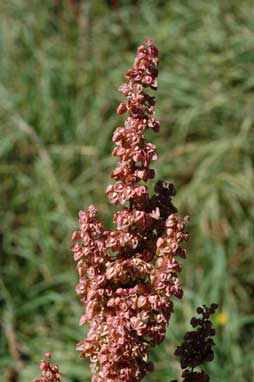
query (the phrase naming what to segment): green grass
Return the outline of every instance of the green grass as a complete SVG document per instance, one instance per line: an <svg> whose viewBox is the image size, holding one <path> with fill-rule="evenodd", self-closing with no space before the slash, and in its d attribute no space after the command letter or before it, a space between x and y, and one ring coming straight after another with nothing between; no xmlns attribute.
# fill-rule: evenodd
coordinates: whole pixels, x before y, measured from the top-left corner
<svg viewBox="0 0 254 382"><path fill-rule="evenodd" d="M252 1L245 0L179 1L122 1L118 12L101 0L83 1L79 18L74 17L67 0L61 12L55 12L53 0L1 0L0 5L0 178L0 236L1 308L0 365L2 375L8 368L18 366L20 375L19 382L26 382L39 375L38 362L44 352L51 351L62 369L64 382L90 381L88 362L80 360L73 346L86 335L78 323L82 309L74 290L77 277L69 248L71 232L77 225L77 212L94 202L108 227L113 209L104 193L116 160L111 158L112 143L111 138L114 128L124 120L114 113L122 97L116 90L123 80L122 73L132 65L136 47L149 35L160 49L160 72L157 96L158 114L162 126L160 134L148 136L156 143L160 157L156 165L157 177L173 181L178 191L175 202L181 214L188 213L192 218L190 226L189 258L185 263L182 279L186 296L181 303L176 302L176 311L169 328L167 340L152 355L156 366L153 381L164 382L179 376L179 368L172 354L176 345L182 338L197 305L203 303L218 302L225 322L220 324L219 316L214 320L218 331L215 361L209 367L212 381L248 382L254 373L253 354L254 317L253 304L254 280L253 256L254 242L253 222L254 68L254 10ZM11 347L13 332L16 337L20 362Z"/></svg>

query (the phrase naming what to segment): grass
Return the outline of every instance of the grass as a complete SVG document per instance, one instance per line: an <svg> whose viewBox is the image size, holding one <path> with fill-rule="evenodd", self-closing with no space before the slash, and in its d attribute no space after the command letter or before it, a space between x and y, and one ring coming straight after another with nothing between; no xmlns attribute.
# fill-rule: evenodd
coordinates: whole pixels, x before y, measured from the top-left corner
<svg viewBox="0 0 254 382"><path fill-rule="evenodd" d="M115 162L111 157L113 129L124 121L114 113L122 97L116 90L123 80L122 73L131 66L136 48L146 36L151 37L160 49L160 71L158 97L158 116L162 126L160 134L150 138L156 143L160 156L156 165L157 177L173 181L178 191L175 202L181 214L191 214L189 252L182 278L185 294L183 302L176 302L176 311L169 328L167 340L151 354L156 366L153 381L164 382L179 376L179 368L172 354L176 345L181 339L198 304L216 302L221 306L215 321L218 333L216 340L216 359L210 367L211 381L250 382L254 373L253 354L254 315L252 298L254 289L253 232L254 58L254 13L251 1L166 1L122 1L118 10L110 2L93 0L81 2L80 16L74 16L67 0L58 9L52 0L3 0L0 4L0 137L0 193L1 201L0 218L1 312L0 367L4 376L11 367L19 368L19 382L26 382L39 375L38 362L44 352L51 351L62 368L64 382L90 381L88 362L80 361L73 345L86 335L78 323L82 309L73 289L77 278L69 248L71 232L77 225L77 211L95 203L108 227L113 209L107 201L104 192Z"/></svg>

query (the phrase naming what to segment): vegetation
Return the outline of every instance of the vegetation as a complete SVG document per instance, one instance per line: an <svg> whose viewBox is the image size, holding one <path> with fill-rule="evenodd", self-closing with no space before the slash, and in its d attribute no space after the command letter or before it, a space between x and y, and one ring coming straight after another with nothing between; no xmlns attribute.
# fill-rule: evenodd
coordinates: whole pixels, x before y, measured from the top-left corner
<svg viewBox="0 0 254 382"><path fill-rule="evenodd" d="M188 245L189 258L181 278L185 293L182 302L175 301L175 312L165 342L151 354L155 364L154 381L164 382L182 373L173 354L185 331L189 329L188 323L198 305L215 301L220 304L215 316L216 336L215 360L209 366L213 381L248 382L254 373L253 354L254 315L252 298L254 290L253 231L254 59L254 12L252 2L247 0L177 1L143 0L109 1L95 0L81 1L80 10L70 5L70 1L4 0L0 2L0 137L0 195L1 199L0 218L0 305L0 369L10 380L11 370L17 369L20 382L30 381L38 373L37 364L45 351L51 351L55 362L60 363L64 381L78 382L91 380L88 362L80 361L74 346L84 335L84 329L77 326L82 309L74 290L77 280L70 249L71 241L70 234L77 226L77 212L95 201L101 217L109 228L113 208L105 197L105 188L110 182L109 175L116 162L111 156L113 131L122 119L115 112L121 96L117 90L122 73L131 66L135 49L148 35L160 49L160 72L157 99L157 116L161 123L161 133L153 138L161 159L155 164L157 176L176 184L177 194L174 200L181 214L193 217L188 227L191 239Z"/></svg>

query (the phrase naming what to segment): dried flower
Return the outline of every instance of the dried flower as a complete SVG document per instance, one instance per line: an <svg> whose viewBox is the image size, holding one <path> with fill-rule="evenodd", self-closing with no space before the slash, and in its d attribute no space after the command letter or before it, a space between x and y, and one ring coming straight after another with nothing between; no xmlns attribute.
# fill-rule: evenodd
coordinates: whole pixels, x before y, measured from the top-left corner
<svg viewBox="0 0 254 382"><path fill-rule="evenodd" d="M40 364L41 374L41 378L39 379L33 379L33 382L59 382L61 381L61 377L58 366L56 364L50 365L51 354L49 353L47 353L44 355L45 359L43 360L41 360Z"/></svg>
<svg viewBox="0 0 254 382"><path fill-rule="evenodd" d="M175 355L180 357L180 363L183 370L182 376L183 378L183 382L202 382L209 381L209 376L204 370L194 371L195 367L200 367L203 363L212 361L214 357L212 347L214 346L214 342L211 337L215 336L215 331L210 320L210 316L215 313L218 306L217 304L211 304L210 308L204 305L197 308L197 313L202 315L202 318L193 317L191 320L191 326L196 329L185 334L183 343L176 348Z"/></svg>
<svg viewBox="0 0 254 382"><path fill-rule="evenodd" d="M152 161L157 159L156 147L145 139L145 130L150 128L155 132L159 131L160 124L155 118L155 98L144 91L146 87L155 90L157 86L158 64L158 50L148 38L145 44L138 48L133 68L125 73L125 82L119 89L126 98L126 102L122 102L117 109L118 115L129 114L123 127L118 127L113 134L113 140L116 145L112 154L118 158L118 164L111 177L117 182L107 187L106 192L111 204L129 204L114 214L113 221L116 225L116 229L108 232L97 219L95 206L90 206L86 212L81 211L79 217L80 230L74 232L72 249L80 278L76 290L85 309L80 321L81 325L89 323L88 336L77 345L81 358L90 358L92 374L92 382L140 382L148 371L153 371L153 365L149 360L149 350L163 341L173 308L172 295L180 299L183 294L178 277L182 267L177 258L186 258L186 251L180 246L189 236L183 231L189 217L181 218L176 214L177 210L171 203L171 199L175 192L173 185L158 181L155 185L155 194L150 196L145 183L156 175L150 166Z"/></svg>

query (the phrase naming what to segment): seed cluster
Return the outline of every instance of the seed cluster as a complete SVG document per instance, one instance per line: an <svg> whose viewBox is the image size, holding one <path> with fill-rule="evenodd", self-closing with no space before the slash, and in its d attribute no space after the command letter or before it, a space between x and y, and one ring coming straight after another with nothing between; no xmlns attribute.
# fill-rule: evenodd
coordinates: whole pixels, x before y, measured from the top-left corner
<svg viewBox="0 0 254 382"><path fill-rule="evenodd" d="M150 196L145 183L156 175L150 167L151 162L157 159L156 147L146 140L144 133L149 128L155 132L159 131L160 124L155 118L155 98L144 91L157 88L158 63L158 50L153 44L149 38L144 44L138 48L133 69L128 70L125 76L126 82L119 88L126 98L126 102L119 105L117 111L119 115L129 112L124 127L118 127L112 137L116 145L112 155L118 157L118 164L111 177L117 182L107 188L106 192L111 204L129 204L116 211L113 218L116 228L110 231L105 229L102 223L96 217L96 208L92 206L79 214L80 229L72 234L73 244L72 248L79 275L79 281L76 290L85 309L79 324L89 324L89 330L86 338L77 345L81 358L89 358L93 375L92 382L140 382L147 372L153 370L153 365L149 360L149 349L161 343L165 337L166 331L173 308L172 296L181 298L183 293L178 276L182 266L176 259L186 257L186 250L181 247L181 243L189 237L184 229L189 217L181 218L176 214L177 210L172 204L171 199L175 192L173 185L157 181L154 188L154 194Z"/></svg>
<svg viewBox="0 0 254 382"><path fill-rule="evenodd" d="M197 308L197 313L203 316L200 318L192 317L191 324L195 330L187 332L184 337L183 343L176 348L175 355L180 357L180 363L183 370L182 376L183 378L183 382L190 382L194 381L199 382L204 382L209 381L209 376L204 370L198 371L194 371L195 368L200 366L206 362L212 362L214 355L212 348L214 344L212 337L215 336L215 330L209 317L214 314L218 306L217 304L211 304L210 308L204 305Z"/></svg>
<svg viewBox="0 0 254 382"><path fill-rule="evenodd" d="M61 375L60 375L58 366L56 364L50 365L51 354L49 353L47 353L43 356L45 356L45 359L40 362L41 375L41 379L33 379L33 382L60 382L61 380Z"/></svg>

